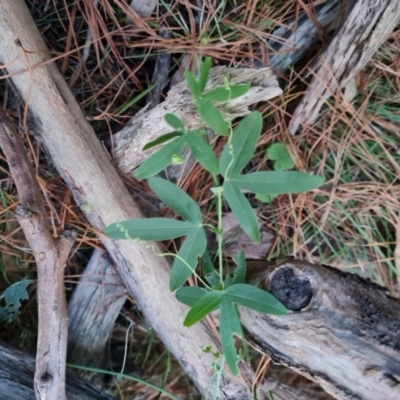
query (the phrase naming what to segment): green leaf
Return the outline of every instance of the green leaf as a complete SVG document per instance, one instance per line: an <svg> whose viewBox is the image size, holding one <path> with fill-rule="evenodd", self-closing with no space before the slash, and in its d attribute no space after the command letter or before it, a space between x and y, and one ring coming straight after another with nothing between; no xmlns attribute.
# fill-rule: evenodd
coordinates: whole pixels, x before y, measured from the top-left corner
<svg viewBox="0 0 400 400"><path fill-rule="evenodd" d="M181 136L180 138L176 139L169 143L168 143L142 163L139 167L134 174L135 178L139 180L150 178L164 169L172 163L172 159L174 155L179 154L182 150L185 144L184 140Z"/></svg>
<svg viewBox="0 0 400 400"><path fill-rule="evenodd" d="M26 279L15 283L10 286L1 294L0 298L1 302L0 311L0 325L4 322L11 323L18 317L21 305L21 301L29 299L28 293L26 289L33 281L28 279Z"/></svg>
<svg viewBox="0 0 400 400"><path fill-rule="evenodd" d="M184 321L184 326L189 327L196 323L202 319L208 314L216 309L220 304L221 299L224 295L224 293L220 291L210 291L201 297L192 307L189 311Z"/></svg>
<svg viewBox="0 0 400 400"><path fill-rule="evenodd" d="M200 259L203 275L210 285L214 288L219 287L221 283L213 265L210 255L209 251L206 249Z"/></svg>
<svg viewBox="0 0 400 400"><path fill-rule="evenodd" d="M165 121L173 128L179 130L184 130L185 128L183 121L177 116L174 114L168 113L164 115L164 117Z"/></svg>
<svg viewBox="0 0 400 400"><path fill-rule="evenodd" d="M191 307L202 297L208 292L206 289L198 287L199 286L186 286L178 289L175 295L176 295L177 300Z"/></svg>
<svg viewBox="0 0 400 400"><path fill-rule="evenodd" d="M224 189L224 196L227 202L237 219L239 224L244 231L254 242L259 243L260 239L259 227L255 213L250 204L246 198L241 192L239 188L233 185L229 180L225 180L223 187Z"/></svg>
<svg viewBox="0 0 400 400"><path fill-rule="evenodd" d="M276 199L278 195L277 194L273 194L257 193L255 196L256 199L263 203L270 203L275 199Z"/></svg>
<svg viewBox="0 0 400 400"><path fill-rule="evenodd" d="M191 72L187 70L187 71L184 72L184 76L187 82L188 86L192 93L195 98L199 97L201 95L202 91L200 84L197 81L194 76Z"/></svg>
<svg viewBox="0 0 400 400"><path fill-rule="evenodd" d="M243 251L239 251L238 253L233 256L233 260L237 266L237 267L234 272L234 276L232 281L232 285L245 282L246 274L246 264L245 255Z"/></svg>
<svg viewBox="0 0 400 400"><path fill-rule="evenodd" d="M196 231L200 228L197 223L193 223L166 218L139 218L119 222L108 225L104 230L104 234L109 237L115 239L121 239L154 240L167 240L190 234L191 233Z"/></svg>
<svg viewBox="0 0 400 400"><path fill-rule="evenodd" d="M203 92L206 86L208 79L211 66L211 57L206 57L200 68L199 75L199 80L198 85L201 93Z"/></svg>
<svg viewBox="0 0 400 400"><path fill-rule="evenodd" d="M182 286L192 274L198 263L198 257L204 254L207 242L205 232L203 228L198 228L189 234L182 245L173 263L170 275L170 290L173 291Z"/></svg>
<svg viewBox="0 0 400 400"><path fill-rule="evenodd" d="M242 119L242 120L232 134L229 141L225 146L220 157L220 170L222 175L226 178L238 175L242 169L246 166L253 155L259 138L261 133L262 125L262 115L258 112L253 112Z"/></svg>
<svg viewBox="0 0 400 400"><path fill-rule="evenodd" d="M274 170L287 170L292 169L295 165L291 157L284 144L280 143L275 143L267 149L267 154L269 159L274 161Z"/></svg>
<svg viewBox="0 0 400 400"><path fill-rule="evenodd" d="M225 292L230 301L262 313L280 315L285 315L288 311L286 307L270 293L267 292L255 286L242 283L232 285L227 288Z"/></svg>
<svg viewBox="0 0 400 400"><path fill-rule="evenodd" d="M200 99L196 101L197 109L201 118L217 133L223 136L227 136L229 133L229 127L219 110L209 102L205 100Z"/></svg>
<svg viewBox="0 0 400 400"><path fill-rule="evenodd" d="M185 192L171 182L159 177L148 178L147 182L156 195L169 207L186 220L195 224L201 225L203 220L200 208L194 200Z"/></svg>
<svg viewBox="0 0 400 400"><path fill-rule="evenodd" d="M237 363L240 359L236 351L235 342L233 335L236 334L240 337L242 337L242 329L239 316L235 306L226 296L225 296L220 299L220 328L221 342L226 361L232 373L235 375L239 374Z"/></svg>
<svg viewBox="0 0 400 400"><path fill-rule="evenodd" d="M150 142L145 145L142 150L144 151L156 146L157 146L170 140L178 136L181 136L182 134L181 132L175 131L173 132L172 132L162 135L153 141Z"/></svg>
<svg viewBox="0 0 400 400"><path fill-rule="evenodd" d="M324 181L323 177L296 171L261 171L239 176L232 179L230 181L241 188L246 189L254 193L282 194L289 193L299 193L312 190L322 185Z"/></svg>
<svg viewBox="0 0 400 400"><path fill-rule="evenodd" d="M202 94L200 98L213 102L225 102L234 99L243 95L249 90L250 86L249 84L245 85L236 85L221 87L219 87Z"/></svg>
<svg viewBox="0 0 400 400"><path fill-rule="evenodd" d="M185 136L186 142L190 149L193 155L205 169L214 175L219 175L219 164L218 160L213 151L211 147L198 133L194 132L188 132Z"/></svg>

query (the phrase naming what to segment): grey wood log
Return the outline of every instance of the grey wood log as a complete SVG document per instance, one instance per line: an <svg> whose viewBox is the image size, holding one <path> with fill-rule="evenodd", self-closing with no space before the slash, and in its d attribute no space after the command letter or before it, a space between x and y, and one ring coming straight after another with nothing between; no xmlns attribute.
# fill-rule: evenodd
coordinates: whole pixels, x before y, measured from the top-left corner
<svg viewBox="0 0 400 400"><path fill-rule="evenodd" d="M400 19L400 2L396 0L358 0L348 12L342 23L314 65L311 69L312 79L305 94L299 104L290 122L289 129L292 134L296 132L300 124L312 124L318 116L320 110L327 98L335 94L338 89L345 86L367 63L380 46L393 31Z"/></svg>
<svg viewBox="0 0 400 400"><path fill-rule="evenodd" d="M271 356L273 360L284 365L317 382L329 393L338 399L387 400L400 400L400 301L389 296L384 288L360 277L328 266L313 264L290 258L285 258L268 263L258 271L253 272L251 282L270 291L292 312L285 316L274 316L256 313L245 309L241 309L242 320L245 328L246 337L253 346Z"/></svg>
<svg viewBox="0 0 400 400"><path fill-rule="evenodd" d="M67 355L69 363L94 367L104 367L106 359L105 354L106 345L112 332L115 321L126 299L127 292L115 267L107 254L96 248L91 258L68 303L68 342ZM82 372L81 375L86 376L87 372Z"/></svg>
<svg viewBox="0 0 400 400"><path fill-rule="evenodd" d="M119 169L127 174L137 167L158 148L154 148L144 152L142 150L144 145L162 135L172 131L172 129L164 119L165 113L173 113L182 119L188 129L197 129L204 128L205 124L201 121L192 100L192 96L185 81L173 86L169 92L166 100L149 111L139 113L118 133L114 135L114 157ZM220 104L219 108L224 115L229 114L230 120L250 113L249 107L254 104L274 98L282 93L274 74L268 67L258 70L245 68L239 69L223 67L217 67L211 69L206 91L216 87L223 86L225 77L233 84L243 84L250 83L252 86L246 94L234 100Z"/></svg>
<svg viewBox="0 0 400 400"><path fill-rule="evenodd" d="M35 400L34 384L35 358L23 351L15 348L6 343L0 342L0 398L3 400ZM68 400L112 400L114 397L93 387L91 384L79 378L75 372L67 370L66 379L66 391Z"/></svg>

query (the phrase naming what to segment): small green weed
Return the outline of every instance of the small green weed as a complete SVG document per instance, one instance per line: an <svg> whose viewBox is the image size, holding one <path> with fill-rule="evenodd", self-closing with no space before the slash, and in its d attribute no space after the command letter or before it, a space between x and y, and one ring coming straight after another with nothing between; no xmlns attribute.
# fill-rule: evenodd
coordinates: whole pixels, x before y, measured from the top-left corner
<svg viewBox="0 0 400 400"><path fill-rule="evenodd" d="M244 94L249 90L249 85L232 85L228 82L222 87L204 93L211 65L211 59L207 58L201 66L198 79L186 71L185 76L199 114L206 124L218 134L229 138L218 160L204 132L187 130L182 121L176 115L168 114L164 117L173 131L146 145L144 149L167 143L140 165L135 174L135 179L146 179L151 189L163 202L183 219L161 218L137 219L114 223L106 227L104 234L115 239L131 239L149 241L167 240L187 236L175 257L170 274L170 289L175 292L178 300L191 307L184 321L184 326L191 326L216 309L220 308L220 332L223 351L226 362L234 374L239 374L237 363L240 358L235 348L233 334L243 336L238 309L238 304L263 313L285 315L287 310L273 295L254 286L245 283L246 273L246 262L244 253L240 252L233 258L237 266L233 273L224 271L222 245L222 205L224 199L231 209L245 233L256 243L261 239L256 214L242 191L271 196L288 193L298 193L315 189L323 183L322 177L296 171L284 171L293 167L291 159L282 145L271 146L268 155L275 162L275 171L263 171L244 174L242 171L254 154L262 129L262 115L258 112L252 112L241 120L236 129L232 129L231 122L226 120L212 102L226 102ZM154 175L175 162L184 148L189 148L195 158L212 176L215 185L212 189L217 205L218 225L209 227L216 233L218 240L218 269L215 269L207 248L205 226L202 213L196 202L175 184ZM192 274L196 274L203 287L183 286ZM201 257L203 277L199 276L195 270Z"/></svg>

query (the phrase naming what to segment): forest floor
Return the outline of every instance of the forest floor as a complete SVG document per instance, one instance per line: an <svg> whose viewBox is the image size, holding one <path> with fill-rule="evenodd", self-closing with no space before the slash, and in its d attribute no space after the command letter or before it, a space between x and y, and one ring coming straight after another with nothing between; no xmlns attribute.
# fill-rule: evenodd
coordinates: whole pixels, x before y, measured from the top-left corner
<svg viewBox="0 0 400 400"><path fill-rule="evenodd" d="M400 258L400 27L398 27L358 75L350 104L342 93L327 101L314 126L304 126L293 136L287 131L290 117L309 80L304 73L331 33L326 31L300 61L278 76L284 92L282 96L257 106L265 119L263 133L252 164L262 171L272 168L265 149L275 142L285 143L297 169L325 176L325 183L321 188L302 196L282 195L270 202L259 203L259 218L272 235L266 257L291 255L311 261L326 264L367 277L384 286L395 296L399 294ZM164 100L172 80L182 79L182 71L189 65L195 67L202 56L212 56L213 65L252 66L256 59L268 66L268 55L263 52L275 29L304 12L300 1L222 1L200 2L178 1L161 1L151 17L140 21L123 1L27 0L31 13L62 73L100 139L106 142L150 101ZM197 392L173 358L146 324L133 299L126 303L116 324L112 340L127 348L129 358L142 379L163 386L180 398L198 398ZM74 204L71 194L34 137L26 136L31 155L47 202L49 215L55 234L65 227L77 229L78 237L65 272L67 294L71 293L93 250L101 245L80 210ZM18 199L5 159L1 156L0 180L0 252L0 293L13 283L28 278L35 278L34 258L14 216ZM30 300L24 303L18 319L0 330L0 339L34 350L37 324L35 292L32 286ZM198 202L207 197L209 186L201 168L195 165L180 184ZM158 392L139 383L125 380L117 383L121 399L158 398ZM0 83L0 97L2 104L18 122L21 110L9 84L4 78ZM158 56L172 55L165 75L154 75ZM269 359L254 354L254 369L269 375ZM131 190L141 194L149 189L127 176ZM158 80L165 80L165 86L158 95L154 89Z"/></svg>

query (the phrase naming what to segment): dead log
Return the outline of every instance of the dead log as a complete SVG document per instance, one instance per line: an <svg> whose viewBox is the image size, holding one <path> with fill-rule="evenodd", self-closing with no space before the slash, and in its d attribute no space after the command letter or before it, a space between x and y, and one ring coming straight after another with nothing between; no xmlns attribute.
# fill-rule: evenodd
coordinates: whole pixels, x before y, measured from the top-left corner
<svg viewBox="0 0 400 400"><path fill-rule="evenodd" d="M312 80L308 87L307 91L300 102L290 122L289 129L292 134L296 132L300 124L312 124L316 119L322 106L329 97L335 94L337 90L347 85L350 81L367 63L379 47L393 30L400 20L400 2L396 0L358 0L350 10L334 36L311 69Z"/></svg>
<svg viewBox="0 0 400 400"><path fill-rule="evenodd" d="M105 353L106 345L112 332L115 321L126 299L127 293L115 267L107 254L96 248L85 270L84 274L79 281L68 303L68 343L67 358L69 363L100 368L106 366L106 357ZM87 372L82 372L81 376L86 376Z"/></svg>
<svg viewBox="0 0 400 400"><path fill-rule="evenodd" d="M276 362L285 365L320 384L325 390L337 399L396 400L400 398L400 301L388 295L385 289L356 275L343 272L332 267L314 264L290 258L283 258L270 263L252 274L251 282L270 291L291 311L287 316L279 317L252 312L246 309L241 310L242 319L245 329L246 337L253 346L266 353Z"/></svg>
<svg viewBox="0 0 400 400"><path fill-rule="evenodd" d="M91 225L100 232L110 223L140 217L141 214L85 117L63 78L49 57L46 47L23 0L0 1L0 62L4 64L17 89L29 108L41 140L58 171L70 189L77 205L81 207ZM149 324L180 363L185 371L204 395L215 388L208 384L215 371L211 367L215 361L213 355L204 353L201 349L214 344L213 340L203 326L198 324L188 329L182 325L187 307L177 301L168 288L169 266L166 259L155 255L152 249L131 241L114 241L100 235L101 240L115 263L129 293L137 302ZM235 377L225 368L221 376L219 398L229 398L233 395L246 399L252 398L248 384L240 377Z"/></svg>
<svg viewBox="0 0 400 400"><path fill-rule="evenodd" d="M10 400L35 400L35 395L33 382L35 369L35 358L23 351L15 348L6 343L0 342L0 398ZM113 400L112 396L95 388L87 382L79 378L75 372L67 370L66 379L66 391L68 400Z"/></svg>

